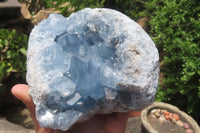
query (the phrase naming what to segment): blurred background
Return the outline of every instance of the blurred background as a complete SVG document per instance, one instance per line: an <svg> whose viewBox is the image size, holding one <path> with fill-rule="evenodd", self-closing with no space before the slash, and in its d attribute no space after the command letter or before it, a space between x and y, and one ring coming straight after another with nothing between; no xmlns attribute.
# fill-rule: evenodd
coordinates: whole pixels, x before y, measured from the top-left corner
<svg viewBox="0 0 200 133"><path fill-rule="evenodd" d="M120 11L128 16L135 21L139 23L142 27L151 37L159 51L160 57L160 70L159 86L155 100L169 103L179 108L191 116L200 124L200 0L173 0L175 1L167 0L97 0L18 0L1 0L0 3L0 119L8 119L8 120L26 126L24 127L33 128L33 124L31 120L28 116L29 114L23 104L13 96L10 91L13 85L20 83L26 83L25 75L26 73L26 50L27 48L29 35L33 27L39 23L43 19L48 18L50 13L60 13L67 17L72 13L84 8L89 7L94 8L98 7L111 8Z"/></svg>

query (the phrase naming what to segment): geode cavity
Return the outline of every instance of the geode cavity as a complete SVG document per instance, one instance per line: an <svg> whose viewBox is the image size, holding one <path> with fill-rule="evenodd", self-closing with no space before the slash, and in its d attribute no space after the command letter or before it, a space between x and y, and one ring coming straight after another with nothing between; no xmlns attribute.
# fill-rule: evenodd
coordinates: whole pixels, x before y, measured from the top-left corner
<svg viewBox="0 0 200 133"><path fill-rule="evenodd" d="M30 94L36 106L37 119L42 127L49 127L56 129L66 130L76 122L85 120L95 114L101 113L122 112L133 110L140 110L153 102L158 84L159 65L158 64L159 59L157 50L153 42L140 26L128 17L117 11L109 9L94 9L86 8L66 18L61 15L55 14L51 14L49 18L38 24L32 31L30 36L28 50L27 73L27 81L30 88Z"/></svg>

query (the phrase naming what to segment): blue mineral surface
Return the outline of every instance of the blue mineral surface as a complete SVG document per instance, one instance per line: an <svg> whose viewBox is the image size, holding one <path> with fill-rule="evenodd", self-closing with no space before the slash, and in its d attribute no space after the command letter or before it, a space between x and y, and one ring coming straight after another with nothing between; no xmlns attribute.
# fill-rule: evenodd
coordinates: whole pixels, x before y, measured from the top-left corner
<svg viewBox="0 0 200 133"><path fill-rule="evenodd" d="M159 66L158 62L159 60L158 52L153 42L140 26L128 17L117 11L109 9L101 8L92 9L86 8L66 18L58 14L51 14L48 19L44 20L40 23L32 30L29 41L27 63L27 81L30 88L29 92L36 106L36 113L38 121L42 127L49 127L55 129L68 130L74 123L86 120L96 114L102 113L123 112L134 110L140 110L153 102L158 84Z"/></svg>

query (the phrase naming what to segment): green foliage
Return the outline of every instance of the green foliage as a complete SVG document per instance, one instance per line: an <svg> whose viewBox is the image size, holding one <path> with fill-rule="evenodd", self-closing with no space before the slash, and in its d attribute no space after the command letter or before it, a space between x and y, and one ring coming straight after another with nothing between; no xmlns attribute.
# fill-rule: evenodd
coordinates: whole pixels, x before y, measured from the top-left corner
<svg viewBox="0 0 200 133"><path fill-rule="evenodd" d="M104 4L105 0L38 0L38 2L37 2L33 0L30 4L29 11L35 14L40 10L46 8L56 8L56 10L60 10L63 15L65 16L69 16L72 12L80 10L87 7L93 8L98 7L103 7L103 2ZM24 0L21 0L21 2L23 1L24 3ZM65 6L62 5L64 4ZM66 4L67 3L69 4Z"/></svg>
<svg viewBox="0 0 200 133"><path fill-rule="evenodd" d="M32 10L37 11L44 8L51 8L53 7L62 12L60 13L66 16L69 16L72 12L80 10L87 7L93 8L97 8L105 7L115 9L124 13L128 15L133 18L137 18L137 17L142 15L144 13L142 12L144 8L142 8L144 4L144 1L134 2L131 0L126 0L128 1L122 0L58 0L38 0L38 2L34 1L31 3L29 4L34 4L33 8L31 11L32 13ZM67 2L69 3L65 6L62 6L62 4L66 3ZM136 10L141 12L139 14L133 11L135 11ZM24 0L19 0L22 2L27 2ZM35 13L37 13L36 11Z"/></svg>
<svg viewBox="0 0 200 133"><path fill-rule="evenodd" d="M70 3L69 4L69 5L65 7L61 7L60 9L62 14L67 16L71 14L71 13L73 13L68 10L69 8L74 9L71 11L77 11L87 7L93 8L98 7L103 7L103 2L104 4L105 0L65 0Z"/></svg>
<svg viewBox="0 0 200 133"><path fill-rule="evenodd" d="M0 81L4 78L11 72L22 72L22 74L25 74L26 66L26 51L27 47L28 39L27 35L23 34L17 34L16 30L13 30L11 31L7 29L0 29Z"/></svg>
<svg viewBox="0 0 200 133"><path fill-rule="evenodd" d="M200 53L200 3L196 0L189 1L185 0L167 1L169 0L154 0L146 3L145 5L146 9L144 14L150 17L151 35L158 48L160 53L164 54L164 56L161 56L160 60L164 65L161 66L161 70L164 74L164 86L160 86L158 90L157 96L157 100L164 101L175 105L186 111L194 116L200 116Z"/></svg>

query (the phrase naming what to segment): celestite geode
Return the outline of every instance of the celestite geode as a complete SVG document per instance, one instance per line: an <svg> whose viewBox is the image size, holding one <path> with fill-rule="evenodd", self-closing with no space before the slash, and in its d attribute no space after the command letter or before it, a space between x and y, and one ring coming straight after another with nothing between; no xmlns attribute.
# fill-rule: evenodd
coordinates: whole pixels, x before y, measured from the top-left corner
<svg viewBox="0 0 200 133"><path fill-rule="evenodd" d="M44 20L33 29L30 36L28 50L27 73L27 81L30 88L30 94L36 106L37 119L42 127L50 127L54 129L68 130L74 123L88 119L95 114L117 112L124 112L132 110L140 110L153 102L158 84L159 66L159 59L158 52L153 42L150 38L138 24L126 16L119 12L111 9L99 8L94 9L86 8L66 18L58 14L51 14L48 19Z"/></svg>

